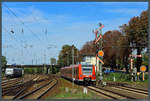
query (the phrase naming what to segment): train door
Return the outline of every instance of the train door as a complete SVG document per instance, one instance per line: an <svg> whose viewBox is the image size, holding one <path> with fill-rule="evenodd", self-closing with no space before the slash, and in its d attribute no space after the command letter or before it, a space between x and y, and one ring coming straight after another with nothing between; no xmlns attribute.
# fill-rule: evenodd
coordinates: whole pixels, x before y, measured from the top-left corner
<svg viewBox="0 0 150 101"><path fill-rule="evenodd" d="M79 77L79 81L83 81L83 77L81 64L79 64L79 68L78 73L79 71L78 75Z"/></svg>
<svg viewBox="0 0 150 101"><path fill-rule="evenodd" d="M96 80L96 75L95 70L95 66L93 65L92 78L92 80Z"/></svg>

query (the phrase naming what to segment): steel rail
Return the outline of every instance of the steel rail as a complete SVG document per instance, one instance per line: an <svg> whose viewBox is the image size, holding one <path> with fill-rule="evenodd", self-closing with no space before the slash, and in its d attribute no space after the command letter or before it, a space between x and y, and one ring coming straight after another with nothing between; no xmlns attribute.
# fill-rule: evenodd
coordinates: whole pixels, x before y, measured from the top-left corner
<svg viewBox="0 0 150 101"><path fill-rule="evenodd" d="M140 93L147 95L148 95L148 92L144 91L131 88L118 86L114 88L118 88L127 90L141 94Z"/></svg>
<svg viewBox="0 0 150 101"><path fill-rule="evenodd" d="M27 93L22 96L21 96L18 98L16 99L23 99L28 96L30 96L30 95L35 93L36 92L47 86L53 82L53 80L50 81L42 86L36 89L32 90L32 91ZM42 95L46 93L45 92L41 94L37 99L41 97L42 96L44 96ZM47 90L46 90L47 92L50 88Z"/></svg>
<svg viewBox="0 0 150 101"><path fill-rule="evenodd" d="M148 93L149 91L145 89L132 87L128 86L122 86L125 87L138 90L144 91Z"/></svg>
<svg viewBox="0 0 150 101"><path fill-rule="evenodd" d="M12 98L15 99L18 97L20 97L18 96L22 93L31 85L35 83L38 83L49 79L47 77L46 79L36 80L38 81L33 81L32 84L28 83L30 84L28 84L20 91Z"/></svg>
<svg viewBox="0 0 150 101"><path fill-rule="evenodd" d="M123 94L121 94L118 92L114 92L111 90L106 89L98 87L94 87L96 88L104 90L118 95L124 97L131 99L136 99L134 97L130 97Z"/></svg>
<svg viewBox="0 0 150 101"><path fill-rule="evenodd" d="M115 97L107 94L99 91L91 88L88 86L87 88L94 91L99 93L112 99L119 99ZM95 87L94 86L94 88L95 88Z"/></svg>

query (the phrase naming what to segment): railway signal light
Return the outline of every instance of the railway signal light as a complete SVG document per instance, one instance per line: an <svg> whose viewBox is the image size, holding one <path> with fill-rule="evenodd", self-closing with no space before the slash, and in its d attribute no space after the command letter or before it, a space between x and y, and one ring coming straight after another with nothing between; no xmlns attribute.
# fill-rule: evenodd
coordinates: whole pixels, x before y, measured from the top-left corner
<svg viewBox="0 0 150 101"><path fill-rule="evenodd" d="M146 70L146 66L142 65L140 68L140 70L142 73L142 78L144 82L145 79L145 73L144 73Z"/></svg>
<svg viewBox="0 0 150 101"><path fill-rule="evenodd" d="M142 65L140 68L140 70L141 72L145 72L146 70L146 66Z"/></svg>
<svg viewBox="0 0 150 101"><path fill-rule="evenodd" d="M104 55L104 53L101 49L99 52L98 50L98 55L99 57L103 57Z"/></svg>
<svg viewBox="0 0 150 101"><path fill-rule="evenodd" d="M145 80L145 76L146 66L142 65L140 68L140 70L142 73L142 80L144 81Z"/></svg>

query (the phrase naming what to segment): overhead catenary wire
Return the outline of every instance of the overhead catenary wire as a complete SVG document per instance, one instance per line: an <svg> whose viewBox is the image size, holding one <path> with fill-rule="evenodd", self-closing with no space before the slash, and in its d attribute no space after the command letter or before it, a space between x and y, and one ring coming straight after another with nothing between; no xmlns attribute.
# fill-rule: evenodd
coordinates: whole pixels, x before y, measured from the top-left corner
<svg viewBox="0 0 150 101"><path fill-rule="evenodd" d="M12 34L12 33L8 31L5 27L2 27L5 31L6 32L9 34L10 38L14 39L17 45L19 43L20 48L21 46L21 56L23 56L23 46L24 48L23 44L23 40L17 40L15 36L13 35ZM19 60L21 60L20 58ZM17 49L18 49L18 48L17 47ZM22 61L22 63L23 63L23 62Z"/></svg>
<svg viewBox="0 0 150 101"><path fill-rule="evenodd" d="M6 32L10 35L10 37L14 39L17 43L20 43L16 38L12 36L10 32L4 27L3 28L5 31Z"/></svg>
<svg viewBox="0 0 150 101"><path fill-rule="evenodd" d="M45 29L44 27L44 31L45 35L44 33L45 36L43 40L46 42L48 42L47 33L47 26L46 28L44 24ZM45 64L47 54L46 53L47 53L46 48L45 46L45 53L46 54L43 54L45 58L44 57L44 62ZM43 27L43 25L38 21L40 20L35 19L37 18L33 16L33 19L36 20L37 23Z"/></svg>
<svg viewBox="0 0 150 101"><path fill-rule="evenodd" d="M4 5L5 7L18 19L22 25L24 25L34 36L40 40L40 38L36 35L38 34L36 34L26 25L25 24L15 13L12 9L10 9L5 3Z"/></svg>
<svg viewBox="0 0 150 101"><path fill-rule="evenodd" d="M13 14L21 24L29 30L38 40L38 43L40 39L37 35L37 34L34 33L29 27L30 26L28 26L23 22L25 21L23 21L17 16L15 12L6 5L3 5L9 10L9 14L11 11L11 14ZM25 47L23 45L23 40L25 39L21 40L22 45L21 46L23 51L23 47L26 48L27 47L27 43ZM22 28L21 32L24 33L24 29ZM16 22L15 21L15 23L16 23ZM25 41L24 40L24 42L25 42ZM20 42L19 41L19 43L20 43ZM25 43L24 44L25 46Z"/></svg>
<svg viewBox="0 0 150 101"><path fill-rule="evenodd" d="M33 16L33 19L36 20L37 23L43 27L43 24L40 23L39 20L35 19L37 18ZM47 34L47 27L44 25L45 34Z"/></svg>
<svg viewBox="0 0 150 101"><path fill-rule="evenodd" d="M10 17L13 18L17 16L12 15L12 14L7 8L7 13L10 13L6 16L11 15ZM16 39L20 44L21 42L21 41L24 40L24 44L28 45L27 44L27 40L26 40L22 39L22 40L19 38L20 40L20 42ZM24 36L24 31L23 27L20 26L18 26L22 28L20 28L21 30L20 29L21 33L23 33ZM13 21L14 24L17 25L19 24L15 22L17 21ZM14 33L13 37L15 35L16 31L14 31L13 35ZM12 35L12 33L9 34ZM25 36L21 37L22 38ZM12 28L11 30L13 30ZM7 32L9 32L8 30ZM22 25L22 24L21 23L21 25Z"/></svg>
<svg viewBox="0 0 150 101"><path fill-rule="evenodd" d="M20 43L16 38L12 36L10 32L4 27L3 28L5 31L6 32L9 34L10 38L13 38L17 44ZM13 61L16 59L12 58L12 62ZM6 46L7 49L9 46ZM20 44L19 44L20 46L22 45ZM5 52L6 54L6 51ZM7 59L8 61L8 58Z"/></svg>

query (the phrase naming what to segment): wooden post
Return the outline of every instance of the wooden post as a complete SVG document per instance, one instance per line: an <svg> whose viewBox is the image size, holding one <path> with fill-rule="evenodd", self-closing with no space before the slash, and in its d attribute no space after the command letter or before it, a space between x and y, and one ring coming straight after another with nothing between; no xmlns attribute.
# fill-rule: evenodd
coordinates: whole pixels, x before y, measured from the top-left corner
<svg viewBox="0 0 150 101"><path fill-rule="evenodd" d="M145 72L141 72L143 73L143 80L144 82L145 78L144 76L145 76L144 73Z"/></svg>
<svg viewBox="0 0 150 101"><path fill-rule="evenodd" d="M133 59L131 57L131 63L130 70L133 70Z"/></svg>

